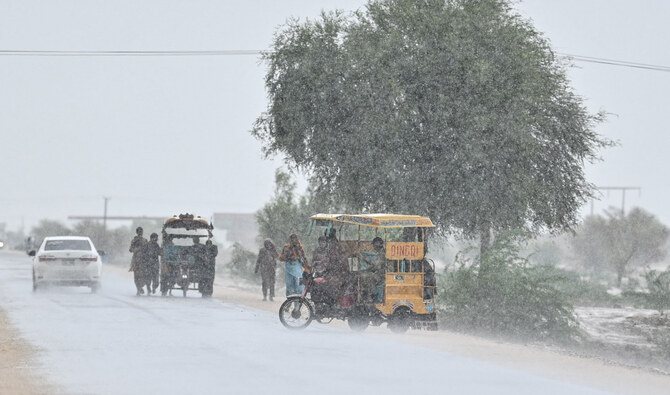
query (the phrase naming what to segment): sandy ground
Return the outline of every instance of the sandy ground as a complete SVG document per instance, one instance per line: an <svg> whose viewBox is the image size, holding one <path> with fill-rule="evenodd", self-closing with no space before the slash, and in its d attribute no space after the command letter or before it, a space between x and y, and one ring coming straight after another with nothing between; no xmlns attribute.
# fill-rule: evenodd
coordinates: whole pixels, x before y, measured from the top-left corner
<svg viewBox="0 0 670 395"><path fill-rule="evenodd" d="M442 331L436 332L411 331L402 335L393 334L383 326L378 328L370 328L366 330L376 335L393 337L400 341L492 363L536 374L540 376L581 384L620 394L670 394L670 376L639 369L635 369L613 365L601 359L577 357L555 350L538 347L507 343L471 336ZM60 392L45 384L43 379L35 376L32 371L35 350L21 340L20 336L8 321L3 311L0 308L0 353L2 361L0 365L0 394L51 394ZM283 289L279 289L274 302L262 301L260 289L246 284L236 284L229 280L218 277L215 287L214 296L226 302L243 305L276 313L283 299ZM131 281L131 274L127 272L127 268L109 265L104 269L125 275ZM340 321L335 321L327 325L347 326Z"/></svg>
<svg viewBox="0 0 670 395"><path fill-rule="evenodd" d="M33 373L35 349L34 350L20 338L18 333L9 322L4 310L0 307L0 394L25 395L54 393L53 388L42 382L38 376Z"/></svg>

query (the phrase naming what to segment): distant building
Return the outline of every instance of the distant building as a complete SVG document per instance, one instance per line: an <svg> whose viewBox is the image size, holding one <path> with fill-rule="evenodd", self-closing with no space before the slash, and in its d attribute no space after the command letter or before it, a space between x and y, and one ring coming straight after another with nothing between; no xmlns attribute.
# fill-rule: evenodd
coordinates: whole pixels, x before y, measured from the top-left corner
<svg viewBox="0 0 670 395"><path fill-rule="evenodd" d="M245 249L253 251L258 250L258 244L257 240L258 234L258 228L254 213L213 213L213 219L214 231L215 237L218 243L222 244L224 248L229 248L236 242L242 245Z"/></svg>

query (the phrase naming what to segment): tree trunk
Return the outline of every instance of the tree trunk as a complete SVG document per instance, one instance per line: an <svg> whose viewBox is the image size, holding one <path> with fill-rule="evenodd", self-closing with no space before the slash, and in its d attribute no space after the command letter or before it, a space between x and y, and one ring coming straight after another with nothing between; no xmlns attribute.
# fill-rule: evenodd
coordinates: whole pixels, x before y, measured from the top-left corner
<svg viewBox="0 0 670 395"><path fill-rule="evenodd" d="M491 232L489 226L485 225L480 225L480 260L478 280L479 290L481 292L487 292L488 285L486 279L488 278L487 273L489 269L489 260L484 259L484 255L490 247L491 243Z"/></svg>
<svg viewBox="0 0 670 395"><path fill-rule="evenodd" d="M624 273L624 266L619 266L617 269L617 288L621 289L621 284Z"/></svg>
<svg viewBox="0 0 670 395"><path fill-rule="evenodd" d="M491 234L490 227L487 225L482 225L480 228L480 257L484 255L484 254L489 248L491 244Z"/></svg>

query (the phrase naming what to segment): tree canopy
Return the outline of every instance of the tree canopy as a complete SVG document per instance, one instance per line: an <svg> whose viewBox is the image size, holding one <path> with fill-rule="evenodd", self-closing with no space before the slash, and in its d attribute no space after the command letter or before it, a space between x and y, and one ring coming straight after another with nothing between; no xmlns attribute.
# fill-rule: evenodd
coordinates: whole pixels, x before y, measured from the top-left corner
<svg viewBox="0 0 670 395"><path fill-rule="evenodd" d="M340 11L324 12L318 20L291 20L275 34L272 51L264 55L269 67L265 80L269 96L269 107L256 121L251 133L262 141L266 155L282 153L290 164L309 173L318 190L352 211L384 211L429 215L443 231L482 237L483 245L488 244L489 232L507 229L564 230L576 224L578 208L592 195L592 186L584 179L583 164L596 158L598 149L609 144L592 130L602 115L588 113L581 98L571 90L563 66L555 57L547 40L528 22L513 12L507 0L370 0L365 10L348 14Z"/></svg>

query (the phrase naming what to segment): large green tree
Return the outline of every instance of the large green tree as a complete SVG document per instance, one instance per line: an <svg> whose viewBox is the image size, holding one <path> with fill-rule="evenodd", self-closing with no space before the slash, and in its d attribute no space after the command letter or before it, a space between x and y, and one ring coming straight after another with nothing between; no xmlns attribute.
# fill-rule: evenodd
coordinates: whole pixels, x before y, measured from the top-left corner
<svg viewBox="0 0 670 395"><path fill-rule="evenodd" d="M608 210L603 216L595 215L587 217L584 222L578 229L571 241L577 257L587 269L594 271L613 271L616 275L616 283L620 288L623 277L635 267L642 267L649 264L662 261L667 256L666 243L670 234L669 229L653 215L640 208L633 208L628 214L624 215L619 210L613 209Z"/></svg>
<svg viewBox="0 0 670 395"><path fill-rule="evenodd" d="M276 32L272 51L264 55L269 67L265 82L270 99L268 109L258 118L251 133L263 142L266 155L282 153L290 164L311 174L319 193L328 193L336 202L352 210L390 211L431 215L443 231L481 237L482 250L489 245L492 232L513 228L563 230L576 224L578 208L592 195L593 188L584 177L583 164L594 159L599 148L608 144L592 130L602 116L589 114L580 98L570 88L563 65L556 59L547 40L526 20L515 14L507 0L371 0L364 11L354 13L324 12L318 20L290 21Z"/></svg>

